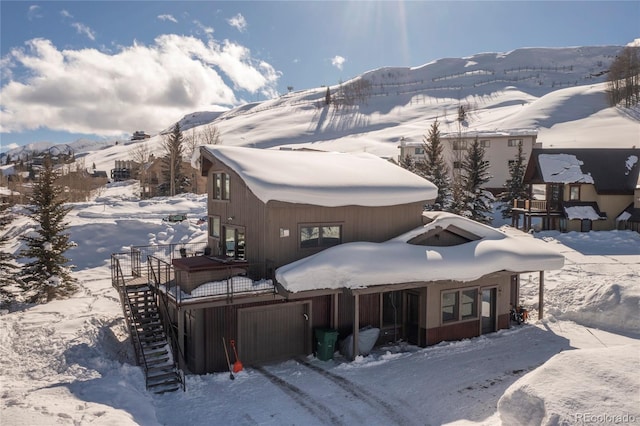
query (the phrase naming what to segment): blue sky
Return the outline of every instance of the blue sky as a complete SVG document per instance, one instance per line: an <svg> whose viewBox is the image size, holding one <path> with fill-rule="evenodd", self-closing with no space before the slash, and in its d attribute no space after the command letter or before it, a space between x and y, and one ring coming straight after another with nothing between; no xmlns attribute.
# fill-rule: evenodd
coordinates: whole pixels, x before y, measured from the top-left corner
<svg viewBox="0 0 640 426"><path fill-rule="evenodd" d="M0 150L36 141L69 142L84 136L92 139L124 137L140 128L155 134L190 112L229 108L246 102L261 101L285 92L290 85L296 90L336 84L369 70L386 66L417 66L445 57L462 57L484 52L504 52L523 47L561 47L587 45L624 45L640 37L640 2L515 2L492 2L488 1L444 2L421 1L395 2L343 1L309 2L237 1L233 2L103 1L0 1L1 27Z"/></svg>

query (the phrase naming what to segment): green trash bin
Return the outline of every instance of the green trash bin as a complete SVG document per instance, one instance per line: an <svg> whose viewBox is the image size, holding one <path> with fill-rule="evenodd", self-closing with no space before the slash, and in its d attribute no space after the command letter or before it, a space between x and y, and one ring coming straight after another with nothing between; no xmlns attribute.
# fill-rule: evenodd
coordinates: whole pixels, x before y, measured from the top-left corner
<svg viewBox="0 0 640 426"><path fill-rule="evenodd" d="M332 360L335 350L335 345L337 341L338 336L338 332L336 330L320 328L315 330L315 336L317 340L317 358L323 361Z"/></svg>

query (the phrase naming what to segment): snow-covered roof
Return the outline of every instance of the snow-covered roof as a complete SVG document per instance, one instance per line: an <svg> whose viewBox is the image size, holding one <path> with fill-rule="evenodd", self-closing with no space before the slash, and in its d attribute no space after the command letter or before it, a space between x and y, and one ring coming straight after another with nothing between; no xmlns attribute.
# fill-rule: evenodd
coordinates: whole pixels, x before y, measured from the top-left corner
<svg viewBox="0 0 640 426"><path fill-rule="evenodd" d="M559 153L560 154L540 154L538 158L539 163L544 182L551 183L594 183L593 178L589 175L584 173L581 169L583 162L577 159L575 155Z"/></svg>
<svg viewBox="0 0 640 426"><path fill-rule="evenodd" d="M471 281L494 272L507 271L518 273L541 270L556 270L564 266L564 256L550 248L547 243L522 232L509 232L493 228L450 213L438 212L424 213L432 222L383 243L360 242L342 244L276 269L276 279L285 290L292 293L310 290L347 288L352 289L364 288L378 285L446 280ZM452 246L427 246L408 243L413 239L431 232L439 230L456 229L474 235L479 239Z"/></svg>
<svg viewBox="0 0 640 426"><path fill-rule="evenodd" d="M333 207L350 205L369 206L386 206L425 201L436 199L438 189L430 182L388 161L368 153L348 153L290 150L257 149L231 146L209 145L202 148L237 173L256 196L265 203L269 201L277 201Z"/></svg>
<svg viewBox="0 0 640 426"><path fill-rule="evenodd" d="M574 206L564 207L565 212L568 219L572 220L576 219L581 220L585 219L594 220L603 220L607 218L600 216L593 206L585 205L580 206Z"/></svg>

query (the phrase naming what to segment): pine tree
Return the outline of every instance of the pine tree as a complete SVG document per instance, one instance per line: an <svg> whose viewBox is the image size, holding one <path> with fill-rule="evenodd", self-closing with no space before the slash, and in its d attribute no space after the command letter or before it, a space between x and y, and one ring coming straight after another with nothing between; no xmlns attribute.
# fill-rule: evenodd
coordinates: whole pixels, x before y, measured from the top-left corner
<svg viewBox="0 0 640 426"><path fill-rule="evenodd" d="M172 196L184 192L189 183L182 171L182 160L184 148L183 143L183 135L179 123L176 123L171 133L165 137L163 145L165 155L162 160L164 181L167 187L163 194Z"/></svg>
<svg viewBox="0 0 640 426"><path fill-rule="evenodd" d="M415 161L411 155L406 155L402 158L401 158L399 163L400 167L417 174L416 165Z"/></svg>
<svg viewBox="0 0 640 426"><path fill-rule="evenodd" d="M331 103L331 96L329 87L328 86L326 91L325 98L325 104L328 105Z"/></svg>
<svg viewBox="0 0 640 426"><path fill-rule="evenodd" d="M9 237L5 232L5 228L13 221L14 217L9 211L10 204L6 203L0 202L0 307L10 303L14 299L14 294L7 288L17 283L14 277L13 279L16 266L12 261L16 258L12 253L6 252L1 249L9 242Z"/></svg>
<svg viewBox="0 0 640 426"><path fill-rule="evenodd" d="M425 161L421 162L417 165L418 173L434 184L438 189L438 195L432 205L427 206L427 210L446 210L450 207L452 200L451 180L450 180L448 167L444 159L443 148L440 138L439 124L437 120L432 125L427 136L423 137L423 145L425 152Z"/></svg>
<svg viewBox="0 0 640 426"><path fill-rule="evenodd" d="M76 245L69 240L69 234L64 232L69 226L65 219L72 207L65 206L65 200L61 198L63 189L55 184L55 175L51 161L47 156L39 177L33 187L33 191L26 209L29 213L29 217L34 220L37 226L35 231L21 237L27 247L20 252L20 256L31 260L25 264L20 274L22 281L20 285L25 293L25 300L29 303L46 303L56 298L68 296L77 290L76 280L71 276L71 266L65 266L70 261L63 255L67 250Z"/></svg>
<svg viewBox="0 0 640 426"><path fill-rule="evenodd" d="M509 163L509 172L510 176L505 183L505 191L500 195L500 199L504 204L502 210L502 217L506 219L512 216L513 201L518 199L525 200L530 199L528 188L524 181L524 176L526 168L525 158L523 153L522 144L519 144L517 153L515 159Z"/></svg>
<svg viewBox="0 0 640 426"><path fill-rule="evenodd" d="M484 160L484 156L485 152L480 143L477 136L467 150L467 157L462 163L462 173L464 185L464 210L461 214L469 218L482 223L490 223L492 219L491 215L494 198L492 194L482 188L491 178L488 171L490 165L488 161Z"/></svg>

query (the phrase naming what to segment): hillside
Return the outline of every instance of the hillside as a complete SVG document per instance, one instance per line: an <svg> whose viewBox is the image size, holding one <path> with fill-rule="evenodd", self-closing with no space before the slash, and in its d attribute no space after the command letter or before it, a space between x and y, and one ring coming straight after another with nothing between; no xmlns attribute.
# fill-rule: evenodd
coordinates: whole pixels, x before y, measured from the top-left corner
<svg viewBox="0 0 640 426"><path fill-rule="evenodd" d="M606 75L608 66L622 47L618 46L545 48L525 48L506 53L481 53L471 57L442 59L414 68L399 68L387 67L371 71L329 88L334 104L325 106L326 87L297 91L267 101L246 104L225 112L204 111L187 114L180 122L182 129L198 131L205 125L214 124L221 131L223 144L267 148L292 145L339 151L367 151L385 157L397 157L399 140L420 141L435 118L441 121L441 133L458 132L457 109L461 104L468 110L467 121L461 130L478 130L489 131L526 128L539 130L538 141L547 147L631 147L640 143L640 111L608 106L606 96ZM86 164L96 163L98 169L107 170L113 168L114 160L128 159L131 142L125 141L105 147L105 142L95 143L100 152L89 152L84 159ZM153 149L159 151L162 135L156 135L147 141ZM85 151L93 151L90 144L83 143Z"/></svg>

